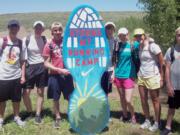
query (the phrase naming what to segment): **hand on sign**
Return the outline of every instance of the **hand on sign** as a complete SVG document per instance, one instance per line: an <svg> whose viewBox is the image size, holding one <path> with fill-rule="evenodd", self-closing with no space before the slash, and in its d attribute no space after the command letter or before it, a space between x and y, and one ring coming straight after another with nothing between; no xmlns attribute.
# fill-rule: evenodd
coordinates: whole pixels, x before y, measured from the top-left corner
<svg viewBox="0 0 180 135"><path fill-rule="evenodd" d="M58 67L56 71L60 74L66 75L70 74L69 70L60 68L59 69Z"/></svg>

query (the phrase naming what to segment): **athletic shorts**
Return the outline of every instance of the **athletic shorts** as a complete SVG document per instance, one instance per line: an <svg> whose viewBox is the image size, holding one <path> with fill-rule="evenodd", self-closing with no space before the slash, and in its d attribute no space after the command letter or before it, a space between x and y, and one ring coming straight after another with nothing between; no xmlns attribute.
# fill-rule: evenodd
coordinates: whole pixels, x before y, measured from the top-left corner
<svg viewBox="0 0 180 135"><path fill-rule="evenodd" d="M54 101L58 101L60 99L61 93L63 93L64 99L69 100L69 97L71 93L72 93L74 89L73 80L72 76L70 75L64 76L66 75L62 75L56 74L58 75L51 75L49 76L48 85L48 95L47 93L48 99L53 99Z"/></svg>
<svg viewBox="0 0 180 135"><path fill-rule="evenodd" d="M132 78L126 78L128 79L120 78L115 78L114 83L115 84L117 88L129 89L134 88L135 82L136 81Z"/></svg>
<svg viewBox="0 0 180 135"><path fill-rule="evenodd" d="M140 77L138 77L138 82L136 83L140 86L143 86L150 90L156 90L160 88L160 76L158 75L148 78Z"/></svg>
<svg viewBox="0 0 180 135"><path fill-rule="evenodd" d="M48 82L48 71L46 68L45 70L44 63L40 63L38 64L34 64L30 65L27 67L26 68L26 82L22 87L26 89L34 89L34 87L41 88L43 88L47 86Z"/></svg>
<svg viewBox="0 0 180 135"><path fill-rule="evenodd" d="M26 89L34 89L34 87L41 88L43 88L47 86L48 82L48 73L44 72L35 76L29 80L27 80L23 87Z"/></svg>
<svg viewBox="0 0 180 135"><path fill-rule="evenodd" d="M21 95L22 93L21 88L20 79L16 79L14 80L0 80L0 102L5 102L3 101L11 100L13 102L20 102L21 100Z"/></svg>
<svg viewBox="0 0 180 135"><path fill-rule="evenodd" d="M169 97L168 100L168 104L170 109L176 109L180 108L180 90L176 90L174 91L175 93L174 97Z"/></svg>

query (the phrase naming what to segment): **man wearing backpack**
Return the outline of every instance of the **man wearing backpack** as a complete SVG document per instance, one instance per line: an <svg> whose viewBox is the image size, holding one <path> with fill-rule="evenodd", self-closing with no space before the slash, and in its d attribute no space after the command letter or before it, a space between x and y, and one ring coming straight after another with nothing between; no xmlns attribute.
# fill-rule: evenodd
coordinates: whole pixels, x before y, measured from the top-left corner
<svg viewBox="0 0 180 135"><path fill-rule="evenodd" d="M26 46L27 52L26 71L26 81L23 92L23 100L27 110L28 111L27 116L27 117L31 117L32 115L32 108L30 96L31 91L33 90L36 85L37 88L37 100L36 109L35 124L42 124L41 113L43 105L44 97L44 89L47 85L47 71L45 67L44 66L44 59L42 55L43 50L46 43L46 39L45 36L42 36L45 26L43 22L41 21L36 21L33 26L34 30L34 34L28 36L23 39L23 45Z"/></svg>
<svg viewBox="0 0 180 135"><path fill-rule="evenodd" d="M9 35L0 40L0 58L1 56L0 63L0 128L2 128L3 124L3 119L5 111L6 103L7 99L12 101L14 116L14 120L18 126L24 126L25 124L21 119L19 115L21 96L21 83L25 83L25 54L25 47L22 46L22 42L21 40L17 38L17 33L19 32L20 26L19 22L16 20L12 20L8 22L8 27Z"/></svg>
<svg viewBox="0 0 180 135"><path fill-rule="evenodd" d="M51 27L51 33L53 37L50 42L47 43L44 48L43 55L45 59L45 63L44 63L47 68L49 68L49 72L48 89L48 94L47 94L49 99L53 99L54 106L55 120L54 124L53 125L54 128L59 128L60 126L61 117L60 115L59 100L62 92L65 99L68 100L71 93L74 89L73 85L73 81L72 77L67 69L65 69L62 56L62 50L63 36L62 38L63 32L63 27L61 23L59 22L54 22Z"/></svg>
<svg viewBox="0 0 180 135"><path fill-rule="evenodd" d="M180 67L179 69L180 65L180 26L176 31L176 38L175 42L172 47L170 47L167 51L165 55L166 67L166 72L165 72L168 96L169 96L168 101L169 108L168 111L166 127L165 128L161 134L162 135L167 135L171 132L172 126L172 121L175 114L175 109L176 109L180 108Z"/></svg>

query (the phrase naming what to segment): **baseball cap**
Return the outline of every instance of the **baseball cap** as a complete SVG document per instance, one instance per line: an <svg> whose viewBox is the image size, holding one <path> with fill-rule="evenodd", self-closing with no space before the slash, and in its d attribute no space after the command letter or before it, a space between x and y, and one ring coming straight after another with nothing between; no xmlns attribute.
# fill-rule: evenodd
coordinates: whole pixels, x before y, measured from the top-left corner
<svg viewBox="0 0 180 135"><path fill-rule="evenodd" d="M116 26L113 22L107 22L105 25L105 27L112 26L115 30Z"/></svg>
<svg viewBox="0 0 180 135"><path fill-rule="evenodd" d="M128 33L128 29L124 27L122 29L121 27L118 31L118 35L123 34L123 35L127 35Z"/></svg>
<svg viewBox="0 0 180 135"><path fill-rule="evenodd" d="M7 25L8 28L14 26L20 27L20 24L18 20L10 20L8 23L8 27Z"/></svg>
<svg viewBox="0 0 180 135"><path fill-rule="evenodd" d="M33 25L33 29L34 28L38 25L41 25L44 29L45 25L44 22L40 21L35 21Z"/></svg>
<svg viewBox="0 0 180 135"><path fill-rule="evenodd" d="M138 28L134 30L134 36L137 35L141 35L145 34L144 30L142 28Z"/></svg>

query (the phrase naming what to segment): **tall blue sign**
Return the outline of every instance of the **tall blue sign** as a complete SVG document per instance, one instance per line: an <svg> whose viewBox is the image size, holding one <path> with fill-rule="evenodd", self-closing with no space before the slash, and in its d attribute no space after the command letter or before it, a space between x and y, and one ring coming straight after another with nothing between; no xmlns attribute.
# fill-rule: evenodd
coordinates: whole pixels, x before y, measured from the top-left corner
<svg viewBox="0 0 180 135"><path fill-rule="evenodd" d="M63 58L66 66L70 71L73 77L75 85L75 89L70 98L68 109L68 115L70 124L73 129L77 132L82 135L87 135L99 133L101 131L105 128L108 122L110 113L109 108L107 97L104 92L100 85L101 79L103 73L106 69L109 62L109 47L105 32L104 26L102 22L102 19L98 13L95 9L87 5L83 5L75 9L72 13L67 24L64 37L63 46Z"/></svg>

